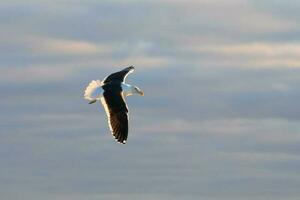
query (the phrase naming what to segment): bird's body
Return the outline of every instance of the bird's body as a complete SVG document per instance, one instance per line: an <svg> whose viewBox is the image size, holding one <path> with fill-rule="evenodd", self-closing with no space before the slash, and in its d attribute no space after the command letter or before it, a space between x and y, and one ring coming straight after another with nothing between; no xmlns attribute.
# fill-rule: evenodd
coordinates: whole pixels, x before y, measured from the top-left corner
<svg viewBox="0 0 300 200"><path fill-rule="evenodd" d="M94 80L90 83L86 89L84 94L84 98L89 101L90 104L94 103L97 101L101 101L107 115L109 127L112 134L119 143L125 143L127 139L128 133L128 109L124 98L131 95L138 94L143 95L143 93L138 87L125 83L125 80L128 74L134 72L134 67L130 66L118 72L112 74L108 76L102 81L98 80Z"/></svg>

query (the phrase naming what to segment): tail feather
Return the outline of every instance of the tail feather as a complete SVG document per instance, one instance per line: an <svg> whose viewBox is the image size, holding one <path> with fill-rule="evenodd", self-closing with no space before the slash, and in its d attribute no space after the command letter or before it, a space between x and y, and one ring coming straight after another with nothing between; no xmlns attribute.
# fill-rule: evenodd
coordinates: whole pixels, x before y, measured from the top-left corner
<svg viewBox="0 0 300 200"><path fill-rule="evenodd" d="M96 100L100 100L100 98L102 95L102 90L101 85L102 87L102 82L99 80L95 80L91 81L85 90L84 94L84 98L87 100L92 101L90 102L95 102Z"/></svg>

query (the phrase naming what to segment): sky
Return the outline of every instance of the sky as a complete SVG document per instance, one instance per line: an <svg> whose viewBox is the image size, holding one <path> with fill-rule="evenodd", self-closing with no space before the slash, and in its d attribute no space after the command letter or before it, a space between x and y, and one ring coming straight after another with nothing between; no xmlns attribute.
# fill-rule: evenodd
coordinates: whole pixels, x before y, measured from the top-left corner
<svg viewBox="0 0 300 200"><path fill-rule="evenodd" d="M137 199L176 200L266 200L299 199L300 173L300 88L300 2L295 0L139 0L0 0L0 198L12 200L100 200L133 200ZM83 91L91 80L103 78L109 74L133 64L137 70L127 78L127 82L136 85L144 91L145 97L133 96L126 98L130 113L130 129L127 145L117 144L109 132L104 110L100 104L89 105L83 98Z"/></svg>

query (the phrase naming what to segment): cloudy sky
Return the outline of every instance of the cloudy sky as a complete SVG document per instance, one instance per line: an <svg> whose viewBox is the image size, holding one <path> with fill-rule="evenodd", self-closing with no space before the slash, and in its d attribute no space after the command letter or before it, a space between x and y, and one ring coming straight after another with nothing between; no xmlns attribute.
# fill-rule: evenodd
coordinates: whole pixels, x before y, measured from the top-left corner
<svg viewBox="0 0 300 200"><path fill-rule="evenodd" d="M300 88L300 2L295 0L110 0L0 0L0 89L1 95L0 112L0 198L12 200L97 200L133 199L180 200L266 200L299 199L300 173ZM90 80L101 79L110 73L133 64L137 70L128 77L128 82L139 86L145 93L144 97L129 97L127 101L130 109L130 130L128 143L124 145L117 144L110 135L103 108L99 105L88 105L83 98L83 91Z"/></svg>

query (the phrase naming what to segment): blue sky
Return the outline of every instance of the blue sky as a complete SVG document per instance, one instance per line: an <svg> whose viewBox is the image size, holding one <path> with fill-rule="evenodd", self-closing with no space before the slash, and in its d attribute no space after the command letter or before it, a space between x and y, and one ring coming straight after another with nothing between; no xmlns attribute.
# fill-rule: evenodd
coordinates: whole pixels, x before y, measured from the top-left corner
<svg viewBox="0 0 300 200"><path fill-rule="evenodd" d="M147 0L143 1L131 0L91 1L71 0L49 0L39 1L1 0L0 5L0 88L1 95L0 114L0 199L87 200L143 199L232 200L299 199L300 135L299 75L300 71L299 1L261 0ZM128 77L128 82L138 86L145 91L145 97L129 97L127 101L130 111L130 130L128 143L124 145L116 144L109 132L102 105L88 105L83 98L83 90L92 79L103 79L107 74L133 64L137 70Z"/></svg>

